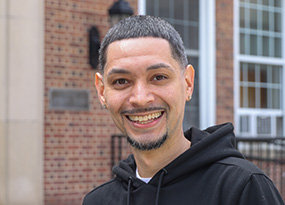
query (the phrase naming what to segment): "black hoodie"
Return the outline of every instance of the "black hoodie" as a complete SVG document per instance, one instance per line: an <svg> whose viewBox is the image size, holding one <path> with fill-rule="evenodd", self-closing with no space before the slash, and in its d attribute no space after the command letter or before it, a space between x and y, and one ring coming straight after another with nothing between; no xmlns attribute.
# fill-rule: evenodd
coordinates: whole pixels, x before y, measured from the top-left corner
<svg viewBox="0 0 285 205"><path fill-rule="evenodd" d="M157 173L147 184L137 178L135 174L136 166L133 154L126 159L121 161L118 166L114 166L113 171L116 176L114 179L96 188L84 197L83 205L170 205L238 205L283 205L284 203L280 195L270 179L258 168L243 158L242 154L235 149L235 138L232 124L229 123L208 128L207 130L203 131L193 128L185 132L185 137L191 141L191 148L177 158Z"/></svg>

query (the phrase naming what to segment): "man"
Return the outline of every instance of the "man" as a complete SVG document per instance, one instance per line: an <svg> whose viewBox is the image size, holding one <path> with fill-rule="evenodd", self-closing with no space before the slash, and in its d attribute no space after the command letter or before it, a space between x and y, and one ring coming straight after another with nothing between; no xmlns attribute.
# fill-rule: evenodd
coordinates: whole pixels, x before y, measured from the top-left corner
<svg viewBox="0 0 285 205"><path fill-rule="evenodd" d="M109 110L115 124L126 137L131 146L133 154L113 168L116 178L98 187L86 195L83 204L88 205L112 204L119 205L123 204L146 205L166 205L170 204L181 205L189 204L194 205L231 205L284 204L280 195L271 181L262 171L244 159L242 155L235 148L235 138L233 132L233 127L230 123L211 127L204 131L193 128L183 133L182 124L185 102L191 99L194 82L194 69L187 62L182 41L179 35L172 26L159 18L148 16L135 16L123 20L109 30L102 43L100 51L99 63L100 73L96 73L95 82L100 102Z"/></svg>

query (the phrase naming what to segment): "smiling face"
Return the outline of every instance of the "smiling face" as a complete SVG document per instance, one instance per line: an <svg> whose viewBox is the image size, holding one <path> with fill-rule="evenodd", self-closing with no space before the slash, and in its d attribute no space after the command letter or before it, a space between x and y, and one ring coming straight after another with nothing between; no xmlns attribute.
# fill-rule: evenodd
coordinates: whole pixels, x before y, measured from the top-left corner
<svg viewBox="0 0 285 205"><path fill-rule="evenodd" d="M126 39L114 42L109 45L107 51L107 59L103 76L97 72L95 79L95 83L101 103L107 106L116 125L123 134L127 136L131 145L140 150L148 150L160 147L166 141L174 140L175 136L179 136L183 135L182 124L185 102L192 93L193 89L194 71L192 66L187 66L184 71L179 64L172 56L169 44L166 40L159 38L145 37L139 38Z"/></svg>

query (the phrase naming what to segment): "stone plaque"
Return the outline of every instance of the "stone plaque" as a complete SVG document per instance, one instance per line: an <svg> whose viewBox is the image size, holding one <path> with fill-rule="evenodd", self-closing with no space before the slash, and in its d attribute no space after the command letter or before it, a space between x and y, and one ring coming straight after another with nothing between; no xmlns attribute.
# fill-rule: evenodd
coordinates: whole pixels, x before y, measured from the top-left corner
<svg viewBox="0 0 285 205"><path fill-rule="evenodd" d="M53 110L75 110L79 111L84 110L89 110L89 90L81 90L63 89L51 88L50 91L50 109Z"/></svg>

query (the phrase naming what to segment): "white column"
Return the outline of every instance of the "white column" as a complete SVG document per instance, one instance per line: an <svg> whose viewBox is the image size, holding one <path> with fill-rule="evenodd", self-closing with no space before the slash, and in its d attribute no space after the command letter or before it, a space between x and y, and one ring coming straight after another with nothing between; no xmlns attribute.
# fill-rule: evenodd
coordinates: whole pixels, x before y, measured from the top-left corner
<svg viewBox="0 0 285 205"><path fill-rule="evenodd" d="M200 25L199 36L199 44L200 48L199 50L200 54L199 63L199 79L200 77L199 83L200 93L199 91L200 99L200 128L204 129L209 126L214 125L216 121L216 54L216 41L215 8L215 0L200 0L199 13L199 21Z"/></svg>
<svg viewBox="0 0 285 205"><path fill-rule="evenodd" d="M138 15L146 15L146 0L138 0Z"/></svg>
<svg viewBox="0 0 285 205"><path fill-rule="evenodd" d="M44 0L26 0L22 1L12 0L0 0L0 105L0 205L39 205L43 204L43 131L44 75L44 60L43 56L44 50Z"/></svg>

